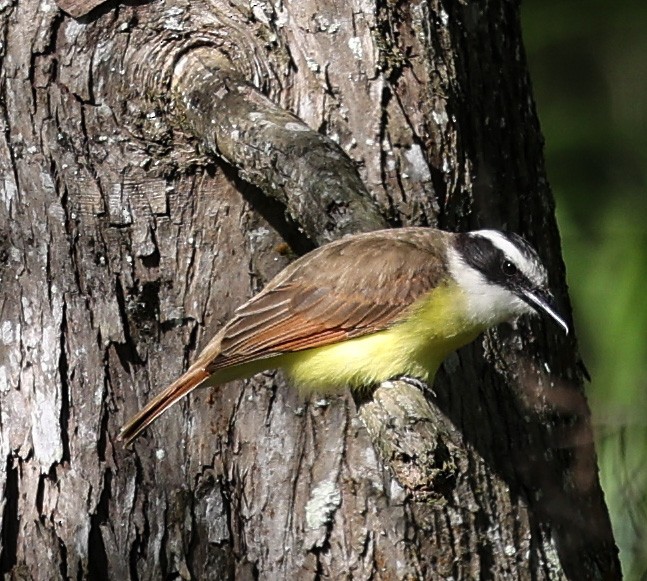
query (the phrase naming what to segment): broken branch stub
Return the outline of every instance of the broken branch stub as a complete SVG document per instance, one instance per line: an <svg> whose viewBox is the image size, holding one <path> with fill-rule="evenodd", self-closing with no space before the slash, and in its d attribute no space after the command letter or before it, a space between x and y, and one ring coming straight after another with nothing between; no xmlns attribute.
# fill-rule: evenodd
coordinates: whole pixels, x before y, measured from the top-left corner
<svg viewBox="0 0 647 581"><path fill-rule="evenodd" d="M397 481L415 500L443 504L452 496L460 467L464 466L467 461L467 453L455 444L456 439L455 430L437 407L429 402L418 387L402 380L383 382L373 393L370 400L358 404L358 414L365 426L375 448L384 462L389 465Z"/></svg>
<svg viewBox="0 0 647 581"><path fill-rule="evenodd" d="M235 167L243 178L283 205L290 217L310 239L319 244L338 238L346 234L383 228L387 224L373 203L351 160L338 145L325 136L313 130L297 117L279 107L246 80L215 49L199 48L188 51L178 61L174 70L172 87L177 115L181 125L200 141L207 150L219 156Z"/></svg>

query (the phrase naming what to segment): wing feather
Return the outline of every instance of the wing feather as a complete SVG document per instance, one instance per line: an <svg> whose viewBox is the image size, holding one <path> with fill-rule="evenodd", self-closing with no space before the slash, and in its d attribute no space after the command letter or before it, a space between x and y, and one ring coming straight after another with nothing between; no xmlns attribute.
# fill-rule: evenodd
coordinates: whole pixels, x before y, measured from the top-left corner
<svg viewBox="0 0 647 581"><path fill-rule="evenodd" d="M408 228L406 237L401 230L391 230L352 237L325 246L296 261L275 278L264 290L239 308L218 336L218 348L214 357L204 362L207 372L285 353L319 347L386 329L408 315L407 311L415 300L436 286L445 270L445 241L441 238L450 234L425 228ZM349 257L359 257L357 266L353 268Z"/></svg>

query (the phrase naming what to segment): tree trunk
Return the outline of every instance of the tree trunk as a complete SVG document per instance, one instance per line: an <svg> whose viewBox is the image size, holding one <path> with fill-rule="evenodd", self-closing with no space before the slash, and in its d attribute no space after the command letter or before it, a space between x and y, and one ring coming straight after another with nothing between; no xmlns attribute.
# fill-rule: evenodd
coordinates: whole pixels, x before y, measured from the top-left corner
<svg viewBox="0 0 647 581"><path fill-rule="evenodd" d="M426 400L415 386L382 387L358 408L347 393L304 400L275 372L196 393L153 425L129 452L115 439L122 423L180 373L232 312L300 252L348 232L390 225L430 225L452 230L491 227L518 230L538 247L565 308L567 299L552 199L544 174L541 141L520 36L518 4L497 0L477 4L312 0L281 3L171 0L135 5L104 4L76 21L45 0L5 4L0 11L2 50L0 257L1 297L0 409L2 572L11 578L210 579L444 579L619 579L618 560L599 484L576 341L538 323L505 324L449 358Z"/></svg>

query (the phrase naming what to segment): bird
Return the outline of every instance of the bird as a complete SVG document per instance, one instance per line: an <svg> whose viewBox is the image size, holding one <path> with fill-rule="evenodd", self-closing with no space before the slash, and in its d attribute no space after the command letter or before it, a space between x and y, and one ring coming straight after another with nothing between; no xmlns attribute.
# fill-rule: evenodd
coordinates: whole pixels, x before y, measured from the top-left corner
<svg viewBox="0 0 647 581"><path fill-rule="evenodd" d="M236 309L232 317L209 342L188 370L124 425L119 436L127 446L160 415L199 385L213 386L248 377L265 370L282 368L301 391L327 393L347 387L360 393L389 379L406 376L431 384L440 365L448 354L474 340L483 330L522 315L545 314L568 334L569 326L558 312L549 286L547 272L536 251L522 237L514 233L488 229L454 233L428 227L406 227L355 234L324 245L295 260L275 276L264 289Z"/></svg>

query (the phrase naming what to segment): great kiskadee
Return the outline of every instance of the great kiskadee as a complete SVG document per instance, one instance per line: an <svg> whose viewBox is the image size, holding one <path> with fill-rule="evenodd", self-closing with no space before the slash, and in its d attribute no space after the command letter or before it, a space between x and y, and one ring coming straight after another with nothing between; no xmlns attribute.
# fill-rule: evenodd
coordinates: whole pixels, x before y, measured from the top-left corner
<svg viewBox="0 0 647 581"><path fill-rule="evenodd" d="M440 364L449 353L473 340L487 328L520 315L544 312L568 332L568 326L556 311L547 283L547 273L535 251L518 235L491 230L451 233L429 228L410 227L353 235L323 246L299 258L277 275L262 291L238 308L230 321L211 340L185 374L157 396L124 426L120 436L127 444L174 403L200 385L216 385L275 368L283 368L296 384L307 390L325 391L346 386L360 390L398 376L411 376L431 383Z"/></svg>

